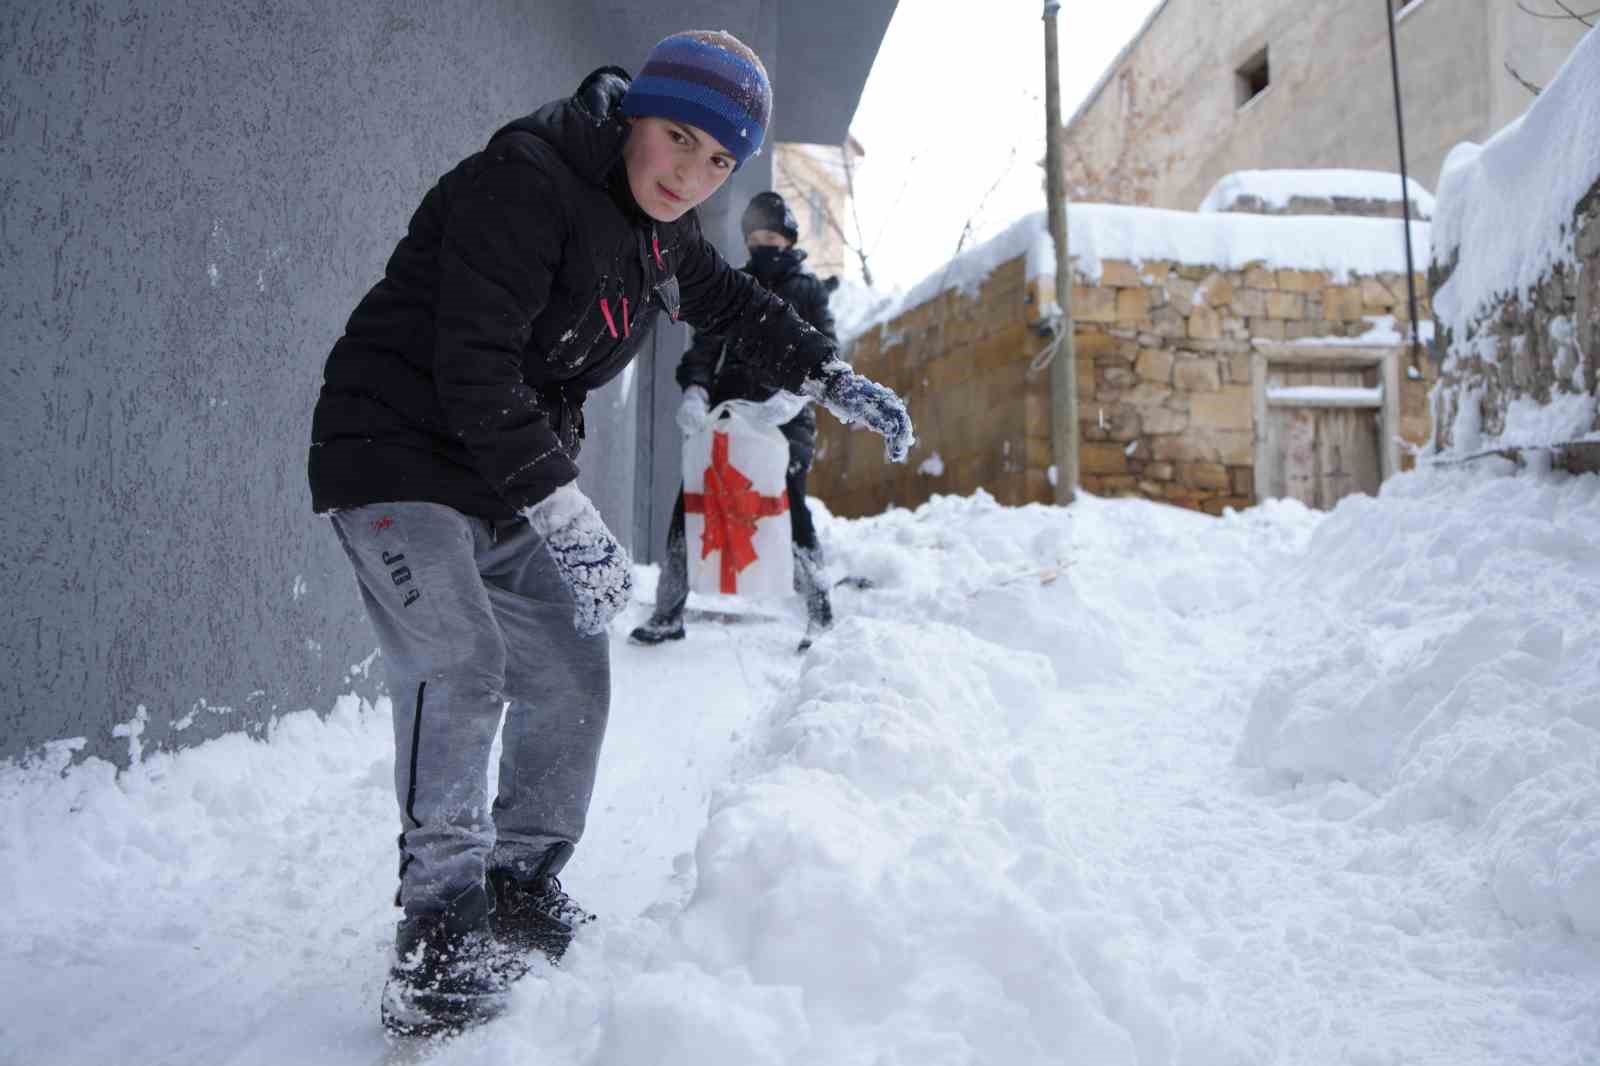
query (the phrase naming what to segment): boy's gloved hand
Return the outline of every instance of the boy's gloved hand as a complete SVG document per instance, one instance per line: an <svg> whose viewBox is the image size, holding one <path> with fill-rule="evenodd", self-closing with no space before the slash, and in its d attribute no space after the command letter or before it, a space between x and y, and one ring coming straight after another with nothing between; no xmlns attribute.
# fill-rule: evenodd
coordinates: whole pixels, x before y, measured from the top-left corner
<svg viewBox="0 0 1600 1066"><path fill-rule="evenodd" d="M841 421L847 424L858 420L884 437L886 458L893 462L903 461L915 441L912 423L901 399L889 389L853 372L842 360L830 359L817 368L803 383L802 392L815 398Z"/></svg>
<svg viewBox="0 0 1600 1066"><path fill-rule="evenodd" d="M628 604L632 591L632 561L605 525L595 507L574 482L568 482L542 501L521 510L535 532L544 538L563 580L575 599L574 626L580 633L591 635L603 632L610 621Z"/></svg>
<svg viewBox="0 0 1600 1066"><path fill-rule="evenodd" d="M675 417L678 425L686 436L691 436L703 429L708 419L709 405L709 398L706 388L696 385L691 385L685 388L682 401Z"/></svg>

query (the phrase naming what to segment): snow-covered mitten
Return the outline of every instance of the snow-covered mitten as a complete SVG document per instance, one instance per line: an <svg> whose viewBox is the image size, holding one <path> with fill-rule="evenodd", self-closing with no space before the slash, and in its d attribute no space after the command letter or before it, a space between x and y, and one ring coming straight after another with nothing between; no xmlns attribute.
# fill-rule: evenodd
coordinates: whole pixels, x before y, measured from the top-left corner
<svg viewBox="0 0 1600 1066"><path fill-rule="evenodd" d="M892 462L903 462L915 440L912 423L902 400L891 390L853 371L842 360L832 359L820 365L803 383L802 392L815 398L843 423L860 421L885 438L885 457Z"/></svg>
<svg viewBox="0 0 1600 1066"><path fill-rule="evenodd" d="M676 422L685 436L692 436L703 428L708 418L709 408L709 398L707 390L703 386L691 385L685 388L683 398L675 417Z"/></svg>
<svg viewBox="0 0 1600 1066"><path fill-rule="evenodd" d="M575 599L574 626L580 633L591 635L603 632L610 621L628 604L632 590L632 564L628 554L605 525L597 509L572 481L558 488L549 497L521 511L535 532L543 536L561 577Z"/></svg>

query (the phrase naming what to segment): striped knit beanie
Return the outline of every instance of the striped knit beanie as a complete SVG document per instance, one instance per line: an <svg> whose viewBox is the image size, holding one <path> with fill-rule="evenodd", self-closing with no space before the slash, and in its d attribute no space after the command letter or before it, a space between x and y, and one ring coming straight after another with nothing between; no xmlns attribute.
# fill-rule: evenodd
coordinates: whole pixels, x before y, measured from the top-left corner
<svg viewBox="0 0 1600 1066"><path fill-rule="evenodd" d="M710 134L736 158L735 169L760 150L771 115L771 86L760 57L735 37L723 31L686 31L663 38L651 51L639 75L623 99L621 107L625 116L667 118L690 124Z"/></svg>

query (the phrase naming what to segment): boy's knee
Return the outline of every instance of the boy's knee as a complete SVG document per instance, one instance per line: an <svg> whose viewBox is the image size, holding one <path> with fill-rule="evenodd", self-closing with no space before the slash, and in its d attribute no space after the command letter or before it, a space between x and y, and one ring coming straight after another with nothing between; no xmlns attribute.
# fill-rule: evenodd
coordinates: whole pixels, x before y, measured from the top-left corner
<svg viewBox="0 0 1600 1066"><path fill-rule="evenodd" d="M482 639L474 641L462 648L439 649L441 653L424 671L430 678L466 689L481 689L489 693L499 695L505 688L507 672L507 656L503 641Z"/></svg>

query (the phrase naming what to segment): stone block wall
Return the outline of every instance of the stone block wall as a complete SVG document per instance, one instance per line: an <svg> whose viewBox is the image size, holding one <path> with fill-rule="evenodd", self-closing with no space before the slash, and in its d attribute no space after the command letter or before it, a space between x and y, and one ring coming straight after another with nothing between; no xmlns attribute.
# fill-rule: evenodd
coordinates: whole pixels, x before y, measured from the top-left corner
<svg viewBox="0 0 1600 1066"><path fill-rule="evenodd" d="M1282 205L1271 204L1254 195L1241 195L1221 213L1242 213L1275 216L1346 216L1403 219L1407 216L1407 207L1400 200L1342 196L1315 196L1293 195ZM1409 217L1414 220L1428 217L1413 198L1409 207Z"/></svg>
<svg viewBox="0 0 1600 1066"><path fill-rule="evenodd" d="M1562 394L1596 394L1600 343L1600 180L1576 207L1573 222L1573 263L1557 263L1525 297L1508 293L1492 306L1479 309L1471 325L1459 333L1441 324L1436 340L1444 368L1435 401L1439 448L1446 451L1460 444L1453 437L1463 403L1479 405L1474 422L1486 437L1499 438L1505 430L1508 406L1521 396L1545 405ZM1454 255L1447 263L1435 263L1429 278L1436 289L1448 282L1460 259Z"/></svg>
<svg viewBox="0 0 1600 1066"><path fill-rule="evenodd" d="M1080 406L1080 484L1098 495L1136 495L1213 513L1254 503L1255 397L1251 372L1255 342L1345 341L1358 346L1376 317L1392 316L1400 333L1410 330L1404 273L1335 280L1321 271L1275 270L1258 264L1237 270L1156 261L1138 265L1107 261L1098 282L1073 289ZM1401 436L1410 445L1421 445L1429 435L1427 392L1433 372L1426 360L1415 378L1401 377ZM1418 276L1419 314L1428 315L1425 282Z"/></svg>
<svg viewBox="0 0 1600 1066"><path fill-rule="evenodd" d="M1083 489L1095 494L1140 496L1212 513L1253 504L1256 425L1252 373L1253 343L1345 338L1352 344L1373 328L1374 317L1393 316L1401 334L1408 330L1404 274L1385 274L1338 281L1321 272L1270 269L1258 264L1235 270L1160 261L1105 261L1098 279L1073 288ZM856 516L920 504L936 493L967 494L981 487L1003 503L1052 502L1049 373L1028 374L1029 363L1046 343L1038 328L1038 309L1053 301L1054 278L1027 279L1024 257L998 266L975 292L950 291L860 335L848 353L856 368L907 397L919 440L906 464L886 465L878 436L842 426L822 413L811 490L838 515ZM1433 363L1425 359L1416 379L1402 374L1401 435L1412 446L1426 442L1430 431L1427 392L1434 379ZM1426 284L1419 275L1419 313L1428 315Z"/></svg>
<svg viewBox="0 0 1600 1066"><path fill-rule="evenodd" d="M858 336L847 354L857 369L906 397L919 439L906 464L887 464L878 435L843 426L825 412L819 413L818 446L809 489L838 514L850 516L878 513L890 506L914 507L937 493L966 494L981 486L1003 504L1054 500L1047 472L1051 462L1048 372L1030 376L1027 365L1047 342L1035 329L1035 292L1027 282L1024 257L1017 257L994 269L974 293L952 290Z"/></svg>

